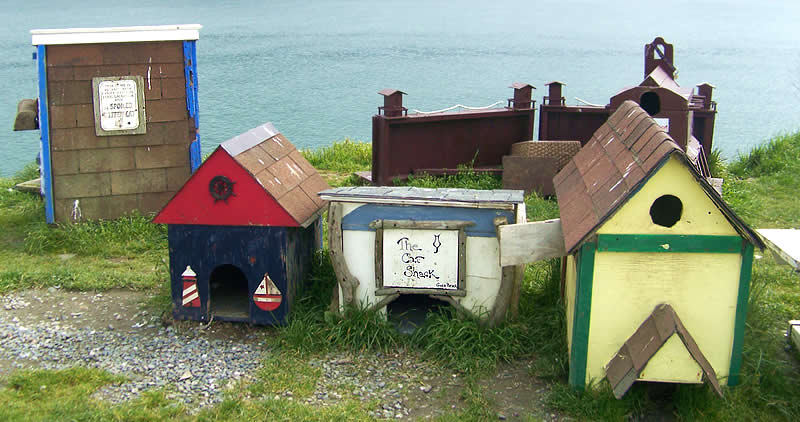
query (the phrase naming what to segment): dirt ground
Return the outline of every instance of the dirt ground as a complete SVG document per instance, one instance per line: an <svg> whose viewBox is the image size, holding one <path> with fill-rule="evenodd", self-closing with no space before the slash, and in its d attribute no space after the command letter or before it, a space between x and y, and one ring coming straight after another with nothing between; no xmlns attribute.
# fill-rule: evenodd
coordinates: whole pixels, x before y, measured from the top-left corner
<svg viewBox="0 0 800 422"><path fill-rule="evenodd" d="M230 340L237 343L253 344L264 336L274 333L274 329L234 323L216 322L206 325L191 321L175 321L162 315L151 306L147 305L150 293L118 289L101 292L75 292L54 288L22 291L0 296L0 324L13 324L21 326L32 326L51 323L53 327L64 329L88 328L92 330L112 330L119 333L135 333L139 336L150 335L155 336L164 335L164 325L172 325L177 331L190 330L211 339ZM497 412L497 420L561 420L561 416L553 412L546 411L543 401L548 390L547 385L530 375L530 361L520 360L509 364L500 365L494 374L483 377L479 382L483 395ZM463 405L464 379L456 374L447 372L431 376L422 387L409 389L404 399L404 406L410 419L427 419L443 413L457 410ZM0 359L0 383L14 368L13 364L19 359ZM419 357L409 355L398 358L412 361ZM22 362L27 366L36 367L36 362Z"/></svg>

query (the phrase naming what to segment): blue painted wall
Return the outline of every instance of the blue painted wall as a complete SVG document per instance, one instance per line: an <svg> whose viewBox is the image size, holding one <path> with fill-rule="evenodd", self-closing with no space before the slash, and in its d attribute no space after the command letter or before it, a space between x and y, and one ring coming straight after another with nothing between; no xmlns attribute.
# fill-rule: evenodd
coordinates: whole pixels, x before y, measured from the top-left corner
<svg viewBox="0 0 800 422"><path fill-rule="evenodd" d="M315 224L305 228L224 226L180 225L169 225L168 233L173 314L176 319L208 321L211 316L209 312L209 281L212 271L220 265L230 264L242 271L248 282L249 317L245 319L229 318L215 316L215 319L240 321L268 325L282 325L287 323L298 285L302 283L311 264L311 257L316 247ZM284 296L280 305L274 312L264 311L254 305L252 295L266 272ZM197 285L201 303L200 308L182 306L183 282L181 276L188 264L197 275Z"/></svg>

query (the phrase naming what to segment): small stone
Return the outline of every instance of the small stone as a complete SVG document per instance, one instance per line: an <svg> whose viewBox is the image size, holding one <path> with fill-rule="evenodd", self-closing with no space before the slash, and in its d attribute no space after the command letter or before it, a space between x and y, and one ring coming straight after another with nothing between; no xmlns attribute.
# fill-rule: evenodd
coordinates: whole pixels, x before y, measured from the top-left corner
<svg viewBox="0 0 800 422"><path fill-rule="evenodd" d="M180 376L179 381L184 381L189 379L192 378L192 374L190 370L187 370Z"/></svg>
<svg viewBox="0 0 800 422"><path fill-rule="evenodd" d="M432 386L430 385L422 385L424 386L420 386L420 390L425 393L427 394L428 393L432 390Z"/></svg>
<svg viewBox="0 0 800 422"><path fill-rule="evenodd" d="M498 412L497 415L498 419L501 420L505 420L508 418L502 413Z"/></svg>

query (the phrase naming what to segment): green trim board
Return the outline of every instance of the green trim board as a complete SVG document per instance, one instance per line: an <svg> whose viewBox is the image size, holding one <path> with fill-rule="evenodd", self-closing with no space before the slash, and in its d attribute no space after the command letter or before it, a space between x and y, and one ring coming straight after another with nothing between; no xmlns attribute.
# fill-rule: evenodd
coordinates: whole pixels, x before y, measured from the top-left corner
<svg viewBox="0 0 800 422"><path fill-rule="evenodd" d="M578 264L576 279L576 288L573 321L572 339L571 343L570 356L569 385L575 389L581 389L585 387L586 370L588 354L589 329L590 323L595 251L597 245L593 242L586 242L581 247L577 256Z"/></svg>
<svg viewBox="0 0 800 422"><path fill-rule="evenodd" d="M633 235L627 234L598 234L597 250L604 252L662 252L685 253L742 253L743 238L739 236L686 235L655 235L637 234Z"/></svg>
<svg viewBox="0 0 800 422"><path fill-rule="evenodd" d="M740 276L735 319L733 345L732 343L729 374L728 381L728 386L734 386L739 384L739 373L741 368L744 334L749 297L749 293L752 270L754 248L752 244L746 243L741 250L742 256L742 262L740 272Z"/></svg>

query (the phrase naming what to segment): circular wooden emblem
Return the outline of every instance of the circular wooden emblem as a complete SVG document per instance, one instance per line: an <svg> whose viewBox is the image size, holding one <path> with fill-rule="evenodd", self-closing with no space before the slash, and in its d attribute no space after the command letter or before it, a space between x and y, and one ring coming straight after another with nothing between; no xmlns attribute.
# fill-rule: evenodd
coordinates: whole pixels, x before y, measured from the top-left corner
<svg viewBox="0 0 800 422"><path fill-rule="evenodd" d="M224 176L218 175L211 179L209 186L209 192L216 202L221 200L226 202L228 198L233 195L233 185L236 183Z"/></svg>

